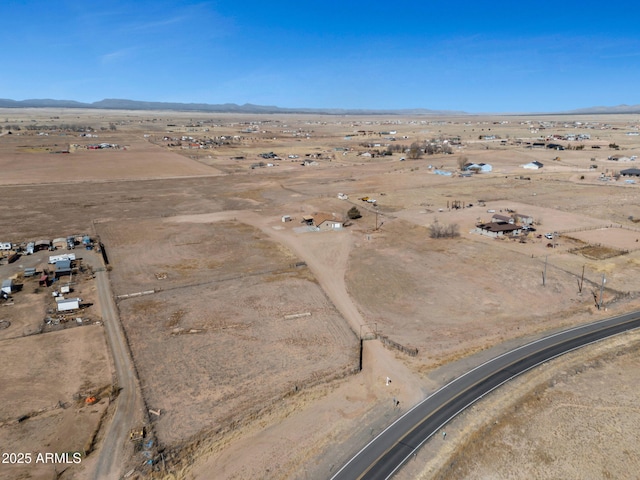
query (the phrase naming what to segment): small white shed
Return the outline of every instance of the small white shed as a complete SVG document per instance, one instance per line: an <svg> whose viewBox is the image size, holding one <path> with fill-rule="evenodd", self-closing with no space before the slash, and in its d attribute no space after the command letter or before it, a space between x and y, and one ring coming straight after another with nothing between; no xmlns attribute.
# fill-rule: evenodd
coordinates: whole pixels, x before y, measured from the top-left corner
<svg viewBox="0 0 640 480"><path fill-rule="evenodd" d="M7 294L9 294L13 293L13 280L11 279L7 279L2 282L2 284L1 291Z"/></svg>
<svg viewBox="0 0 640 480"><path fill-rule="evenodd" d="M57 311L59 312L77 310L80 308L80 302L83 301L79 298L75 298L71 299L65 299L57 302Z"/></svg>
<svg viewBox="0 0 640 480"><path fill-rule="evenodd" d="M536 161L532 161L532 162L522 165L522 168L535 170L539 169L543 167L543 164L540 162Z"/></svg>

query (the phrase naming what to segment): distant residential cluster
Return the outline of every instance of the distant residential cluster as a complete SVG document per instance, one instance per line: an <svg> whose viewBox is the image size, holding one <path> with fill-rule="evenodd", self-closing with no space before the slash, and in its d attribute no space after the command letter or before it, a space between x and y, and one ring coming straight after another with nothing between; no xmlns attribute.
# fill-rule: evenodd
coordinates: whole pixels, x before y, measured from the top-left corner
<svg viewBox="0 0 640 480"><path fill-rule="evenodd" d="M55 301L55 308L47 308L48 314L52 314L80 310L86 307L80 298L69 298L65 295L74 291L72 279L74 275L86 273L87 267L75 253L50 254L48 258L39 253L44 251L50 253L59 250L74 250L78 247L82 247L86 251L94 250L95 242L89 235L73 235L65 237L60 237L52 240L42 239L15 244L10 242L0 242L0 267L8 277L3 280L0 295L3 301L12 303L20 300L14 297L33 285L37 294L53 287L51 295ZM51 324L54 320L48 315L45 319L45 324ZM67 322L67 318L58 318L57 325L60 319ZM68 279L65 284L64 278Z"/></svg>
<svg viewBox="0 0 640 480"><path fill-rule="evenodd" d="M213 467L224 464L229 475L256 478L326 478L342 454L335 435L356 446L359 421L376 411L400 415L423 396L418 379L449 360L604 315L604 308L623 310L640 298L640 207L634 202L640 178L637 116L609 117L529 116L259 115L200 112L22 112L6 109L0 137L4 227L0 245L0 333L7 366L0 382L16 382L16 389L4 393L12 428L0 430L0 440L25 452L60 438L64 451L82 451L95 465L115 463L94 477L190 474L191 462L214 443L223 445ZM290 449L265 447L264 438L282 438L284 416L313 433ZM257 458L275 454L272 462L246 461L239 470L234 431L254 445ZM338 379L346 395L307 395L300 392L330 392ZM376 398L362 395L362 378L370 378ZM381 376L357 373L382 365L392 371ZM324 429L315 429L319 409L330 413ZM80 435L67 436L68 425L81 422L86 428ZM111 420L121 413L123 428L109 428ZM47 388L33 388L36 370ZM35 358L32 366L18 355L21 351ZM50 379L66 373L70 377L56 385ZM109 444L124 448L120 461ZM314 459L297 467L298 459Z"/></svg>
<svg viewBox="0 0 640 480"><path fill-rule="evenodd" d="M119 145L105 142L100 143L93 143L84 145L78 144L71 144L69 150L72 151L83 149L89 150L112 149L118 150L117 149L126 148Z"/></svg>

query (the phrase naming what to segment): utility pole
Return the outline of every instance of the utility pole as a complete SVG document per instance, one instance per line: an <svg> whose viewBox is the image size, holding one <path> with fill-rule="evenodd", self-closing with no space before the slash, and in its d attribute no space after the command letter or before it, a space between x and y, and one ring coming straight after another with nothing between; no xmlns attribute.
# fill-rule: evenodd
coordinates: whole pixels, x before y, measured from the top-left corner
<svg viewBox="0 0 640 480"><path fill-rule="evenodd" d="M603 301L603 291L604 285L606 282L605 274L603 273L601 285L600 290L600 297L598 307L598 309L601 309Z"/></svg>
<svg viewBox="0 0 640 480"><path fill-rule="evenodd" d="M376 218L375 223L376 223L375 227L375 231L377 231L381 228L384 223L384 222L379 223L378 220L378 216L379 212L376 208L375 214L376 212Z"/></svg>
<svg viewBox="0 0 640 480"><path fill-rule="evenodd" d="M547 265L548 255L547 257L546 255L545 260L543 275L543 286L547 285L546 284L546 279Z"/></svg>

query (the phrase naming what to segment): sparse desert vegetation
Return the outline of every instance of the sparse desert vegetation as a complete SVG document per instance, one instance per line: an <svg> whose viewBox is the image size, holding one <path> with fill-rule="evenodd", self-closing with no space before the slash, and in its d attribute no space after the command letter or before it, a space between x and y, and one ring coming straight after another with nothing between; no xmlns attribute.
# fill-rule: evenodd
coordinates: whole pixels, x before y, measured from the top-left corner
<svg viewBox="0 0 640 480"><path fill-rule="evenodd" d="M443 383L503 344L516 345L546 332L638 309L640 286L640 204L634 176L621 174L634 165L640 142L624 133L639 126L637 116L437 117L206 114L202 113L5 109L0 140L1 193L8 207L0 211L3 241L13 244L0 261L0 274L24 286L0 305L0 360L12 369L3 371L5 415L0 420L0 437L26 452L49 448L63 432L69 433L59 448L88 453L83 464L69 467L59 478L89 478L104 430L118 401L100 304L91 273L107 267L95 251L84 251L76 287L91 304L84 313L91 324L54 329L45 322L60 282L42 286L21 276L31 266L42 272L49 252L23 253L29 241L85 233L104 245L109 260L108 273L145 406L137 421L146 428L144 448L123 438L129 452L121 473L132 471L130 478L206 478L214 464L220 478L325 478L393 419ZM569 372L562 377L562 395L572 401L585 390L601 392L634 379L605 373L635 366L633 355L600 356L599 364L578 380ZM498 446L509 440L514 453L530 450L535 437L520 417L488 434L482 421L470 422L471 415L502 419L503 412L479 408L464 414L476 431L453 426L473 439L489 437ZM528 418L540 418L552 410L558 424L580 425L578 417L561 414L556 400L532 401L525 386L522 404ZM631 392L607 399L609 408L592 414L623 429L635 428L636 418L624 414ZM433 459L458 458L454 446L469 447L452 441L450 448L428 443L419 461L437 473ZM472 470L491 468L468 456L455 467L457 478L477 478ZM555 467L563 459L549 456L552 442L534 453ZM96 394L101 400L89 407L78 399ZM30 471L32 478L51 478L51 470ZM627 465L623 463L607 471L621 478ZM81 417L87 420L74 431L66 423ZM500 405L500 390L483 401ZM546 148L549 143L565 145L563 151ZM22 356L37 351L30 366ZM65 375L57 375L55 365L65 365ZM28 475L16 466L9 475ZM13 252L20 252L19 260L8 263ZM565 439L554 430L553 442Z"/></svg>

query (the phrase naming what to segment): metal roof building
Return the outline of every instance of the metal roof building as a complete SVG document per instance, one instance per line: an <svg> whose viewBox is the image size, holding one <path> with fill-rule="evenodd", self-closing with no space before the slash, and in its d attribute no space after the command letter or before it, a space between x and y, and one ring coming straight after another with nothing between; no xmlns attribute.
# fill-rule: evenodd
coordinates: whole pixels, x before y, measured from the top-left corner
<svg viewBox="0 0 640 480"><path fill-rule="evenodd" d="M80 302L83 301L79 298L75 298L71 299L66 299L57 301L57 312L76 310L80 308Z"/></svg>

